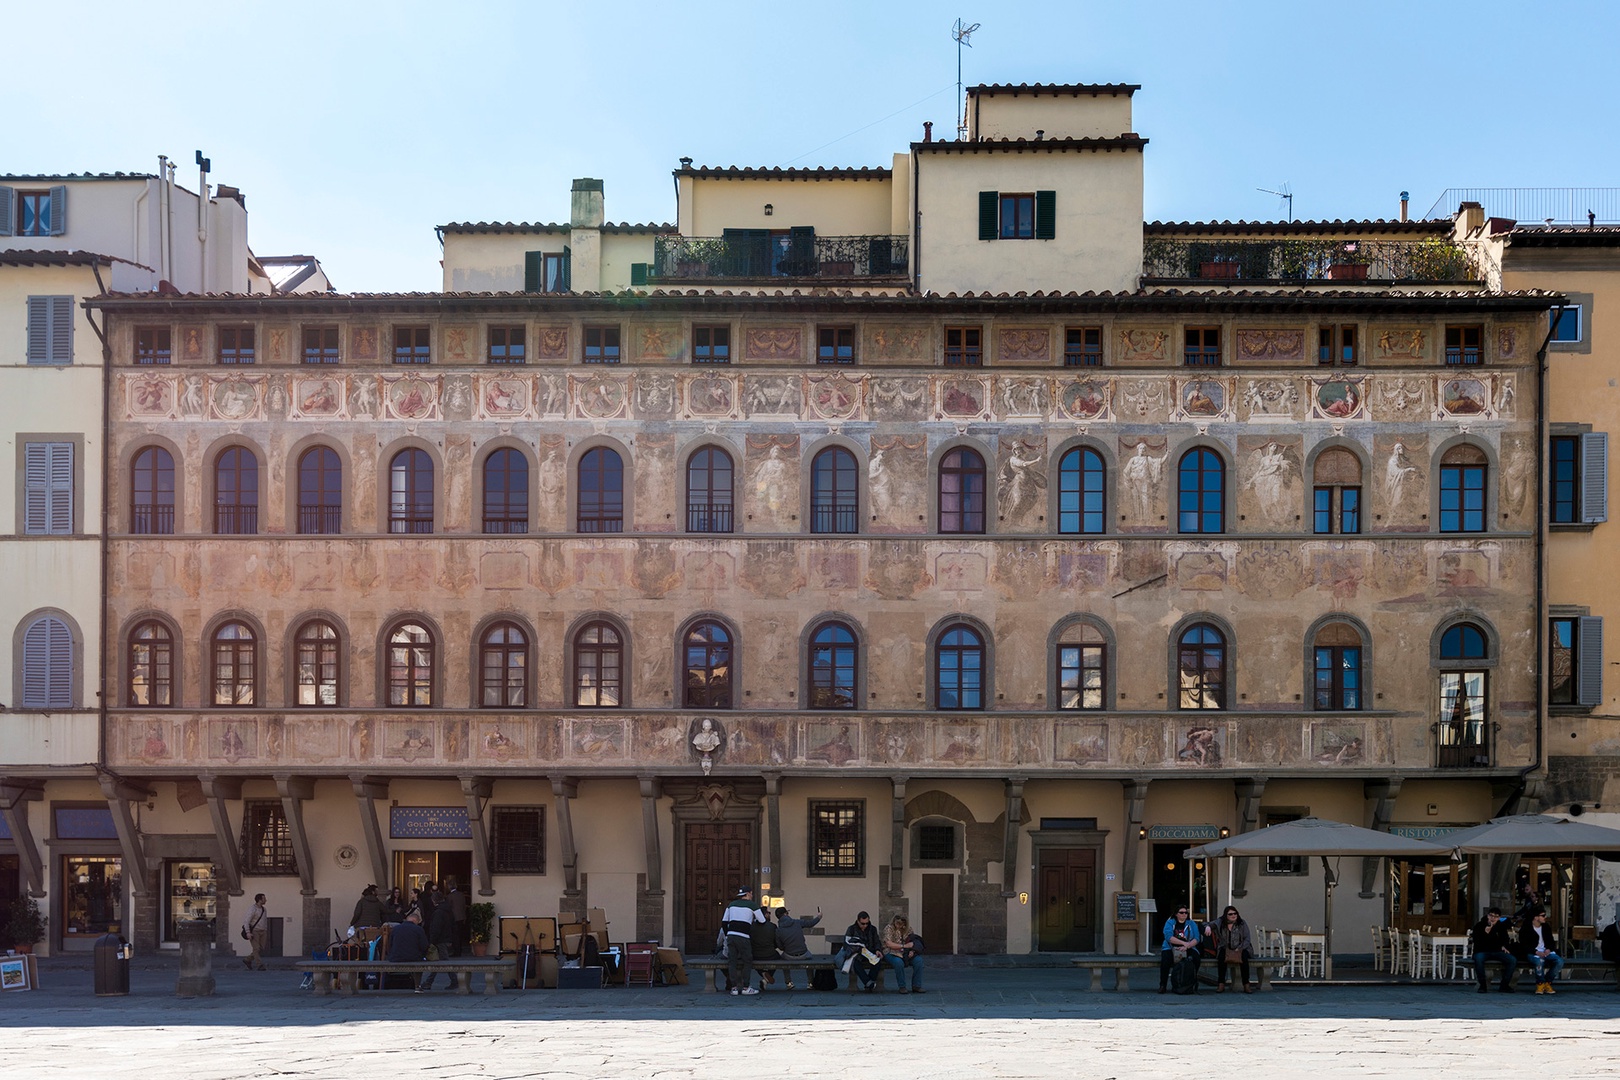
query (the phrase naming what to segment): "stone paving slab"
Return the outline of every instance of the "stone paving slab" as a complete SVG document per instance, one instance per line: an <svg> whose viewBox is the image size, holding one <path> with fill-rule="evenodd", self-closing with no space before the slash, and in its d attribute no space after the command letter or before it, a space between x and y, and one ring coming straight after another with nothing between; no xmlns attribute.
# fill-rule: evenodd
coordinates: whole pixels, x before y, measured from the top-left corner
<svg viewBox="0 0 1620 1080"><path fill-rule="evenodd" d="M1611 1075L1620 1068L1620 994L1607 987L1575 987L1548 998L1531 993L1478 995L1471 985L1287 987L1265 995L1201 993L1191 999L1144 991L1089 993L1074 970L933 965L926 996L777 990L746 998L708 993L701 986L503 993L493 998L434 993L317 998L296 988L301 975L289 966L263 973L222 966L215 995L195 1000L174 997L175 964L136 961L128 997L96 998L90 971L81 961L41 961L41 990L0 996L6 1075L33 1078L113 1076L118 1080L293 1077L358 1079L376 1076L604 1078L859 1077L863 1080L975 1077L1184 1078L1230 1071L1248 1080L1305 1077L1414 1077L1446 1071L1455 1079L1513 1074L1571 1077Z"/></svg>

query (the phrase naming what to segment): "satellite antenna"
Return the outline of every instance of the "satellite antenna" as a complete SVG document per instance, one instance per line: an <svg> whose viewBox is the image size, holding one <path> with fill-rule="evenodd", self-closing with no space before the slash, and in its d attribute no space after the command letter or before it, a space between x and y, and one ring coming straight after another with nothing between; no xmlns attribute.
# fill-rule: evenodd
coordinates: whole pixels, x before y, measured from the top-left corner
<svg viewBox="0 0 1620 1080"><path fill-rule="evenodd" d="M952 30L952 35L958 46L957 98L960 110L957 131L957 140L965 140L967 132L967 124L962 81L962 46L972 47L968 37L979 29L981 24L966 25L960 18L955 21Z"/></svg>
<svg viewBox="0 0 1620 1080"><path fill-rule="evenodd" d="M1293 195L1287 182L1281 185L1281 190L1257 189L1263 193L1272 194L1287 202L1288 221L1292 222L1294 218L1293 211Z"/></svg>

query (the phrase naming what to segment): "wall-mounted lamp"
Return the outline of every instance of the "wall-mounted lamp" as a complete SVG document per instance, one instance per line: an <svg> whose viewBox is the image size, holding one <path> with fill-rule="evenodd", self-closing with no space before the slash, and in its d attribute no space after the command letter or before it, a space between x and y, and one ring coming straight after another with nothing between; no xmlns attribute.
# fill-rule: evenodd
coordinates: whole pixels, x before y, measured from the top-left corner
<svg viewBox="0 0 1620 1080"><path fill-rule="evenodd" d="M1145 827L1141 827L1139 830L1139 839L1145 839L1146 837L1147 831Z"/></svg>
<svg viewBox="0 0 1620 1080"><path fill-rule="evenodd" d="M764 205L764 216L772 216L774 212L773 204L768 203Z"/></svg>
<svg viewBox="0 0 1620 1080"><path fill-rule="evenodd" d="M1225 839L1230 836L1230 829L1226 826L1221 827L1219 832L1220 838Z"/></svg>
<svg viewBox="0 0 1620 1080"><path fill-rule="evenodd" d="M1431 816L1437 816L1439 813L1439 809L1438 804L1431 804L1427 804L1427 814Z"/></svg>

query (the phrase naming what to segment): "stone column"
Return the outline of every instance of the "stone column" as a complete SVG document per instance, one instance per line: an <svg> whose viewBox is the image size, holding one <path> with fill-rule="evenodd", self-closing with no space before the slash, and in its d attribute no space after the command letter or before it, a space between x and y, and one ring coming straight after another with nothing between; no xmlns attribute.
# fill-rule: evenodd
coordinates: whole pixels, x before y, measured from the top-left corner
<svg viewBox="0 0 1620 1080"><path fill-rule="evenodd" d="M180 946L180 966L176 989L177 996L184 998L212 996L215 989L215 980L212 970L213 942L212 931L205 920L184 920L178 923L178 934Z"/></svg>

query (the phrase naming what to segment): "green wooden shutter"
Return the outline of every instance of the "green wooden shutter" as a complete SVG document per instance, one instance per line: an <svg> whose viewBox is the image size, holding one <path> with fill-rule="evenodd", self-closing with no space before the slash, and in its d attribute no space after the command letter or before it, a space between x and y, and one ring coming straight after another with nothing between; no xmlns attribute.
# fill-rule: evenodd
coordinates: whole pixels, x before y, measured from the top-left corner
<svg viewBox="0 0 1620 1080"><path fill-rule="evenodd" d="M999 228L999 191L980 191L979 196L979 240L994 240L998 238Z"/></svg>
<svg viewBox="0 0 1620 1080"><path fill-rule="evenodd" d="M649 279L649 264L643 262L631 263L630 283L634 287L646 287Z"/></svg>
<svg viewBox="0 0 1620 1080"><path fill-rule="evenodd" d="M564 245L560 287L561 291L571 291L571 246Z"/></svg>
<svg viewBox="0 0 1620 1080"><path fill-rule="evenodd" d="M63 185L49 188L49 211L50 215L48 235L55 236L64 235L66 230L66 212L67 188Z"/></svg>
<svg viewBox="0 0 1620 1080"><path fill-rule="evenodd" d="M1053 239L1055 235L1055 191L1036 191L1035 196L1035 223L1034 236L1038 239Z"/></svg>
<svg viewBox="0 0 1620 1080"><path fill-rule="evenodd" d="M538 292L543 291L543 279L544 253L539 251L529 251L524 254L524 280L523 291L528 292Z"/></svg>

